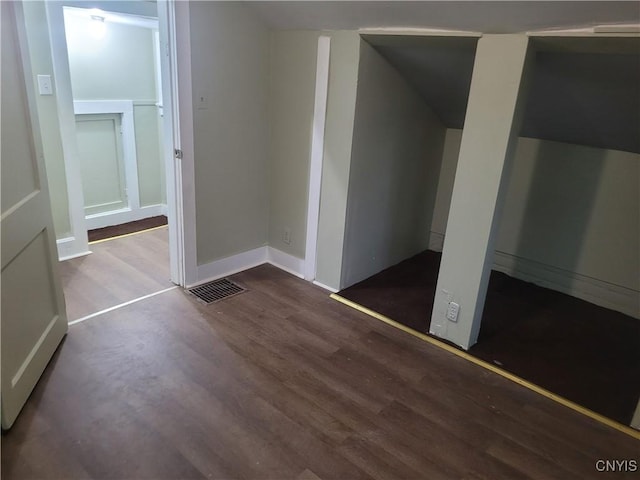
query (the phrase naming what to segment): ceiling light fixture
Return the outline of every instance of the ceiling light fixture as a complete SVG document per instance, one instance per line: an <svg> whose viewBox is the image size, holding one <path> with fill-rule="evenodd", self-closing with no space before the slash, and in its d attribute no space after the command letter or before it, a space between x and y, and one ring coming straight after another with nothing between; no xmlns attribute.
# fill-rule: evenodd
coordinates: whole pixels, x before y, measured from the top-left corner
<svg viewBox="0 0 640 480"><path fill-rule="evenodd" d="M92 11L90 16L91 20L90 25L90 31L93 37L97 39L101 39L105 36L106 32L105 16L101 15L102 11Z"/></svg>

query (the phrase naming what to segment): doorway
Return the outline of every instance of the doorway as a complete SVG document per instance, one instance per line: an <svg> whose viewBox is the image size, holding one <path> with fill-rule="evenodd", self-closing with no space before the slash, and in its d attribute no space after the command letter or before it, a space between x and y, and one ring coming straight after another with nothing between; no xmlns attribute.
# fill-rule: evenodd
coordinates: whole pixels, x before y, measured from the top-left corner
<svg viewBox="0 0 640 480"><path fill-rule="evenodd" d="M149 16L131 15L129 5L122 5L118 11L74 7L65 5L63 9L66 43L69 66L84 204L86 228L92 230L135 222L153 217L167 217L165 178L162 151L162 133L163 112L157 13L154 5L145 12Z"/></svg>
<svg viewBox="0 0 640 480"><path fill-rule="evenodd" d="M56 229L59 257L65 260L89 254L87 231L109 225L117 225L150 217L155 227L161 215L168 219L170 279L175 284L185 284L181 162L177 161L174 153L180 146L178 115L176 49L176 18L174 2L81 2L66 1L62 2L48 2L31 10L42 9L32 15L35 35L48 30L48 41L41 38L40 47L51 49L51 61L41 65L41 71L54 73L55 108L50 111L59 125L61 147L55 152L45 152L45 160L55 165L47 165L51 191L56 192L59 207L53 206L54 219L62 217L61 227ZM83 186L79 147L95 151L94 135L100 135L113 152L111 164L101 165L109 182L103 182L103 192ZM144 56L135 51L120 55L121 65L115 65L113 48L118 42L114 35L118 32L130 36L128 46L144 38ZM128 69L128 78L119 80L106 70ZM86 205L84 191L91 190L93 205ZM70 17L74 17L74 29L70 32L64 31ZM67 32L76 37L74 46L67 41ZM110 124L98 115L112 115L113 120ZM111 38L112 46L101 41ZM92 175L104 178L93 169Z"/></svg>
<svg viewBox="0 0 640 480"><path fill-rule="evenodd" d="M25 19L37 92L41 75L50 81L49 94L40 90L37 96L39 112L43 113L40 128L45 141L51 149L44 148L45 162L54 160L62 166L46 163L52 201L63 200L60 208L53 207L54 218L67 217L56 230L59 257L65 260L90 258L87 230L103 227L95 223L108 214L116 217L112 224L129 223L132 212L144 213L143 217L158 214L167 214L169 226L164 220L164 244L162 285L184 284L183 257L182 186L181 163L175 160L174 149L180 147L177 120L178 104L173 92L176 87L175 46L170 48L169 41L176 29L171 13L175 7L173 3L164 1L143 6L153 8L153 12L139 12L140 2L119 2L114 8L122 9L131 8L138 17L137 33L148 39L146 64L152 68L143 75L150 87L148 96L98 93L91 96L86 92L92 85L73 82L70 60L71 47L67 45L64 7L93 7L92 3L68 2L36 2L25 5ZM109 13L104 11L106 34L113 27L132 27L131 16L121 12ZM82 177L91 178L81 169L78 152L83 149L91 151L91 161L109 159L96 170L96 165L83 165L93 176L93 182L83 186ZM94 55L105 61L106 47L99 48L96 37L92 50L86 40L83 46L85 56ZM128 253L125 263L136 264L139 253ZM96 68L90 68L96 83L105 78ZM98 7L111 8L111 3L95 2ZM116 15L125 21L116 22L106 21ZM75 103L72 93L73 83L77 87ZM112 78L108 80L111 88L118 82ZM94 252L108 248L92 246ZM126 164L131 157L138 162ZM150 265L159 261L154 260L145 262Z"/></svg>

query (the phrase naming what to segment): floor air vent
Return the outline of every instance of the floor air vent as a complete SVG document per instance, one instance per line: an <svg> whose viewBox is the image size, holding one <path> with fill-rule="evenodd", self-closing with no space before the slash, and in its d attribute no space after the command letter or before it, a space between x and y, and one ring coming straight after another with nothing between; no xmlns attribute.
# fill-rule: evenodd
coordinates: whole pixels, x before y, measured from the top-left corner
<svg viewBox="0 0 640 480"><path fill-rule="evenodd" d="M221 300L244 292L245 289L225 278L225 279L216 280L187 290L190 293L207 304L214 303Z"/></svg>

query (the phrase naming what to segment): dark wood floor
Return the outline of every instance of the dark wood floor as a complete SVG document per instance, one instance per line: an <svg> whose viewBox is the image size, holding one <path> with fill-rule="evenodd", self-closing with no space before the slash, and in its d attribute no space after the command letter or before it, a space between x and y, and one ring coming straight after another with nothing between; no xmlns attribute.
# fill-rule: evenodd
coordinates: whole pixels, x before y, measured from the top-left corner
<svg viewBox="0 0 640 480"><path fill-rule="evenodd" d="M146 230L167 224L169 219L164 215L160 215L126 223L107 227L90 230L87 232L89 241L92 242L129 234Z"/></svg>
<svg viewBox="0 0 640 480"><path fill-rule="evenodd" d="M618 474L597 473L594 463L599 459L639 459L639 442L453 355L329 299L326 292L270 266L262 266L231 277L250 291L207 307L178 288L73 326L11 431L2 436L2 478L95 478L358 479L522 479L637 478L637 473Z"/></svg>
<svg viewBox="0 0 640 480"><path fill-rule="evenodd" d="M68 318L72 321L85 316L158 291L171 286L169 267L168 232L167 227L140 233L122 238L117 238L90 245L92 254L59 263L66 301Z"/></svg>
<svg viewBox="0 0 640 480"><path fill-rule="evenodd" d="M640 320L558 292L516 279L493 270L489 283L478 343L471 347L468 353L624 425L630 425L640 394ZM428 331L435 293L441 254L427 250L340 292L344 297L423 333Z"/></svg>

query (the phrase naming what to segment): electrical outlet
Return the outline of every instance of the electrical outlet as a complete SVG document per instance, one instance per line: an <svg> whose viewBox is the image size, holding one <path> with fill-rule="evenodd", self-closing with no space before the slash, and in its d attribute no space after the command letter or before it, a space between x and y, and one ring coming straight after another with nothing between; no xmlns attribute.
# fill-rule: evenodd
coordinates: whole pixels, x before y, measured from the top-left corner
<svg viewBox="0 0 640 480"><path fill-rule="evenodd" d="M291 243L291 232L290 228L286 227L283 230L282 239L285 244L290 245Z"/></svg>
<svg viewBox="0 0 640 480"><path fill-rule="evenodd" d="M454 302L449 302L446 315L447 319L452 322L457 322L460 305Z"/></svg>

